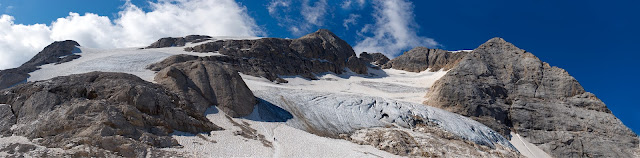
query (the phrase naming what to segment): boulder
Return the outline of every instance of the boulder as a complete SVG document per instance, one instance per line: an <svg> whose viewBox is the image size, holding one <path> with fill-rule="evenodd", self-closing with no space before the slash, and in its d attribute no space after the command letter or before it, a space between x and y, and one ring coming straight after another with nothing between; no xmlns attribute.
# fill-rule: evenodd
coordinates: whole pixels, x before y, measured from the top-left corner
<svg viewBox="0 0 640 158"><path fill-rule="evenodd" d="M536 145L554 157L633 157L633 151L638 148L639 141L636 135L611 113L607 106L594 95L585 91L578 81L561 68L551 66L545 63L529 52L522 50L500 38L493 38L466 55L462 60L433 85L427 95L426 105L434 106L472 118L507 136L512 132L520 134L528 141Z"/></svg>
<svg viewBox="0 0 640 158"><path fill-rule="evenodd" d="M186 98L189 104L193 105L196 111L203 113L210 105L215 105L225 113L233 117L240 117L249 115L252 111L257 102L252 92L244 82L237 71L236 71L229 65L211 61L191 60L193 61L182 62L173 64L159 71L155 78L156 82L179 94L182 98Z"/></svg>

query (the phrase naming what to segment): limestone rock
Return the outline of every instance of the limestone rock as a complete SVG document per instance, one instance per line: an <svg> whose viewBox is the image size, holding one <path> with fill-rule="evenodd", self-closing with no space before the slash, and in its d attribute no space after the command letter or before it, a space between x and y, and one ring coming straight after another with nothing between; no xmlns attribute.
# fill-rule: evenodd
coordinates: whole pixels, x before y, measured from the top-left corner
<svg viewBox="0 0 640 158"><path fill-rule="evenodd" d="M22 65L20 66L23 67L35 67L51 63L56 63L60 62L63 58L59 58L64 56L71 55L76 51L78 51L76 47L76 46L80 46L76 41L68 40L64 41L58 41L54 42L46 47L40 52L31 59Z"/></svg>
<svg viewBox="0 0 640 158"><path fill-rule="evenodd" d="M230 66L226 64L221 64L211 61L192 60L171 65L158 72L155 79L158 83L181 95L181 97L186 98L189 102L186 104L192 104L196 111L203 112L211 105L215 105L227 114L233 117L239 117L246 116L252 112L254 107L257 102L253 94L236 71Z"/></svg>
<svg viewBox="0 0 640 158"><path fill-rule="evenodd" d="M115 152L122 156L131 157L146 153L150 147L168 147L180 145L169 134L176 130L194 133L207 132L221 129L203 116L203 112L198 112L190 105L174 94L157 85L145 81L133 75L120 73L92 72L90 73L59 77L43 81L31 82L0 91L0 105L0 111L2 111L0 121L0 132L7 133L6 129L15 126L8 131L12 135L24 136L30 139L41 138L39 144L48 147L53 147L66 149L84 145ZM11 115L16 118L12 119Z"/></svg>
<svg viewBox="0 0 640 158"><path fill-rule="evenodd" d="M379 67L389 62L390 60L388 57L381 53L372 53L370 54L366 52L364 52L359 55L361 59L363 59L365 62L370 63L376 66L380 66Z"/></svg>
<svg viewBox="0 0 640 158"><path fill-rule="evenodd" d="M346 139L362 145L370 145L396 155L408 157L506 157L513 158L524 157L517 152L510 148L501 146L500 145L495 148L490 148L486 146L479 145L469 141L459 138L452 134L437 127L431 126L424 126L422 125L412 129L394 128L371 128L358 130L354 132Z"/></svg>
<svg viewBox="0 0 640 158"><path fill-rule="evenodd" d="M192 47L185 48L185 51L201 52L217 52L227 57L214 56L201 58L202 60L219 61L231 64L236 70L245 74L266 78L272 81L282 80L278 75L291 76L299 75L311 79L315 79L315 74L319 73L332 72L337 74L341 74L347 66L348 59L355 54L350 45L326 29L321 29L316 32L307 35L297 39L292 39L264 38L253 40L221 40L209 42ZM366 66L363 62L356 66ZM367 74L366 71L359 71L363 74Z"/></svg>
<svg viewBox="0 0 640 158"><path fill-rule="evenodd" d="M434 72L442 69L445 70L449 70L459 62L465 56L470 52L449 52L444 50L438 49L431 49L423 47L417 47L391 60L387 63L382 66L383 69L391 68L413 72L419 72L429 69Z"/></svg>
<svg viewBox="0 0 640 158"><path fill-rule="evenodd" d="M161 48L168 47L185 46L186 43L191 42L196 43L201 42L205 40L207 40L211 38L210 36L196 35L188 35L190 36L182 37L176 37L178 38L170 37L162 38L148 46L145 48Z"/></svg>
<svg viewBox="0 0 640 158"><path fill-rule="evenodd" d="M2 70L0 72L0 89L11 87L22 82L26 82L27 78L29 77L28 73L25 72L19 69L14 69L16 68L12 69Z"/></svg>
<svg viewBox="0 0 640 158"><path fill-rule="evenodd" d="M10 128L16 121L16 117L12 110L10 105L2 104L0 104L0 136L10 136L11 134Z"/></svg>
<svg viewBox="0 0 640 158"><path fill-rule="evenodd" d="M500 38L493 38L480 46L466 56L444 76L434 83L427 95L426 105L434 106L463 115L468 116L490 127L506 136L512 130L554 157L633 157L632 152L639 145L638 137L612 114L605 104L594 95L585 91L581 85L563 69L552 67L541 61L531 53L522 50Z"/></svg>
<svg viewBox="0 0 640 158"><path fill-rule="evenodd" d="M70 40L64 41L58 41L54 42L46 47L40 52L31 59L17 68L9 69L0 71L0 90L10 87L25 81L29 77L29 73L39 69L38 67L42 65L53 63L57 63L58 64L70 61L78 58L81 56L73 54L79 50L75 46L80 46L77 42Z"/></svg>
<svg viewBox="0 0 640 158"><path fill-rule="evenodd" d="M347 64L347 68L348 68L352 71L359 74L366 74L367 72L367 66L366 66L364 61L355 56L352 56L348 58Z"/></svg>

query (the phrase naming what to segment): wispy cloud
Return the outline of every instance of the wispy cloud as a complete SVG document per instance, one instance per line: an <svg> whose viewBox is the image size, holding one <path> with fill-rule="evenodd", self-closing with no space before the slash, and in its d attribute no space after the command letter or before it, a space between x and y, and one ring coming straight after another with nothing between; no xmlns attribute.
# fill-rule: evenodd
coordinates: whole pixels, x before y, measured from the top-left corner
<svg viewBox="0 0 640 158"><path fill-rule="evenodd" d="M311 24L318 26L322 26L323 24L324 17L327 12L327 0L322 0L316 1L313 5L309 5L309 0L305 0L305 1L302 6L302 9L300 13L304 16L305 20Z"/></svg>
<svg viewBox="0 0 640 158"><path fill-rule="evenodd" d="M151 10L147 12L127 1L116 19L91 13L81 15L77 13L71 13L66 17L59 18L49 25L43 24L26 25L14 23L14 17L7 15L2 15L0 19L0 69L15 67L25 62L47 45L56 40L65 40L69 39L78 41L82 45L88 47L106 48L144 46L149 44L162 37L173 36L183 36L193 34L239 36L250 36L263 35L263 31L256 25L254 19L247 15L245 7L239 5L233 0L163 0L156 3L150 2Z"/></svg>
<svg viewBox="0 0 640 158"><path fill-rule="evenodd" d="M359 6L359 9L363 8L365 5L366 1L364 0L344 0L340 5L342 9L349 9L353 7L351 6L356 6L356 4L358 8Z"/></svg>
<svg viewBox="0 0 640 158"><path fill-rule="evenodd" d="M287 27L290 32L295 35L301 35L305 34L309 32L315 28L324 26L327 14L331 9L328 4L328 0L320 0L313 2L309 0L300 1L282 0L272 0L267 7L269 14L277 20L279 25L283 27ZM303 15L301 16L295 16L297 15Z"/></svg>
<svg viewBox="0 0 640 158"><path fill-rule="evenodd" d="M375 0L373 6L374 9L373 16L376 22L373 24L367 24L358 33L361 38L354 47L355 52L381 52L388 56L393 57L399 55L402 51L410 49L417 46L435 47L439 44L433 39L416 35L419 27L415 21L413 11L414 7L412 3L404 0Z"/></svg>
<svg viewBox="0 0 640 158"><path fill-rule="evenodd" d="M343 26L347 29L345 30L349 30L349 25L356 25L357 23L357 21L360 17L360 15L356 14L350 14L348 18L343 20Z"/></svg>

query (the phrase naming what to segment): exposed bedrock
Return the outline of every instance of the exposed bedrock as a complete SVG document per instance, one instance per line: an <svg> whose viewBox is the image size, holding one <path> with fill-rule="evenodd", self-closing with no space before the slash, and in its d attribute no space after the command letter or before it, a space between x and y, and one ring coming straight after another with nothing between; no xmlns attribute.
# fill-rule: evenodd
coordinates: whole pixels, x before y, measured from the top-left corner
<svg viewBox="0 0 640 158"><path fill-rule="evenodd" d="M196 35L188 35L190 36L182 37L168 37L162 38L160 39L145 48L154 48L173 47L178 47L185 46L185 44L190 43L188 42L195 43L202 42L211 38L210 36Z"/></svg>
<svg viewBox="0 0 640 158"><path fill-rule="evenodd" d="M373 65L380 67L385 64L389 62L390 60L388 57L381 53L371 53L363 52L359 55L362 60Z"/></svg>
<svg viewBox="0 0 640 158"><path fill-rule="evenodd" d="M225 58L216 58L232 64L240 72L253 76L264 77L270 80L274 81L278 80L285 81L277 76L292 76L299 75L306 78L315 79L315 74L319 73L332 72L338 74L343 73L345 68L352 68L357 69L352 71L362 74L367 74L366 70L361 67L366 67L365 63L360 60L349 60L350 57L356 56L351 46L331 32L325 29L321 29L315 32L296 39L263 38L252 40L219 40L185 48L185 51L200 52L216 52L229 57Z"/></svg>
<svg viewBox="0 0 640 158"><path fill-rule="evenodd" d="M170 147L180 145L169 134L175 131L181 131L193 133L207 132L221 129L204 117L202 112L184 101L180 97L158 85L147 82L133 75L120 73L93 72L89 73L58 77L43 81L31 82L0 91L0 134L6 136L13 135L24 136L46 147L67 149L83 146L95 147L99 149L114 152L121 156L130 157L144 155L150 147ZM88 154L84 156L101 156Z"/></svg>
<svg viewBox="0 0 640 158"><path fill-rule="evenodd" d="M639 141L637 136L618 119L611 112L604 103L591 93L585 91L579 83L563 69L550 66L532 54L516 47L501 38L493 38L480 46L466 56L443 77L434 83L427 95L426 105L434 106L472 118L507 136L512 130L550 154L555 157L633 157L633 151L638 147Z"/></svg>
<svg viewBox="0 0 640 158"><path fill-rule="evenodd" d="M212 61L192 60L191 61L181 62L173 64L159 71L155 78L155 81L171 90L177 93L188 102L184 103L192 105L196 111L204 112L210 105L215 105L227 114L233 117L242 117L250 114L257 102L253 94L244 82L236 70L233 69L230 65Z"/></svg>
<svg viewBox="0 0 640 158"><path fill-rule="evenodd" d="M29 73L39 69L39 66L52 63L58 63L56 64L67 62L80 57L79 55L75 55L74 53L78 53L76 46L80 46L77 42L70 40L64 41L58 41L54 42L46 47L40 52L31 59L19 67L0 71L0 89L4 89L26 81L29 76L28 72Z"/></svg>
<svg viewBox="0 0 640 158"><path fill-rule="evenodd" d="M423 47L417 47L391 60L382 66L383 69L393 68L394 69L403 70L413 72L420 72L426 70L430 67L430 71L448 70L457 65L460 60L469 53L464 51L458 52L451 52L439 49L431 49Z"/></svg>

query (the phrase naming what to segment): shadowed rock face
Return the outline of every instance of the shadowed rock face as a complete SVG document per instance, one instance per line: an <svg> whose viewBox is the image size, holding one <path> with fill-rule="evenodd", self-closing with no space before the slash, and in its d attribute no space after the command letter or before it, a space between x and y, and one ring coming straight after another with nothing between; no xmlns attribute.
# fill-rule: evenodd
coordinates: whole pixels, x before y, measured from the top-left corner
<svg viewBox="0 0 640 158"><path fill-rule="evenodd" d="M82 145L91 146L110 151L116 152L122 156L130 157L146 153L149 147L168 147L180 145L169 134L176 130L194 133L207 132L221 129L204 117L203 113L174 94L157 85L145 81L133 75L120 73L92 72L90 73L59 77L43 81L31 82L0 91L0 134L5 136L12 135L24 136L30 139L41 138L40 145L67 149Z"/></svg>
<svg viewBox="0 0 640 158"><path fill-rule="evenodd" d="M0 71L0 89L4 89L26 81L29 76L28 73L32 72L39 69L38 67L42 65L53 63L57 63L57 64L70 61L74 59L79 58L79 55L74 55L74 50L77 49L76 46L80 46L77 42L70 40L64 41L57 41L51 44L46 47L40 52L30 60L23 64L17 68L9 69Z"/></svg>
<svg viewBox="0 0 640 158"><path fill-rule="evenodd" d="M413 72L419 72L429 69L434 72L442 69L447 70L451 69L454 66L465 56L469 53L467 52L458 52L454 53L443 50L437 49L431 49L423 47L417 47L391 60L387 63L382 66L383 69L391 68Z"/></svg>
<svg viewBox="0 0 640 158"><path fill-rule="evenodd" d="M181 62L173 64L159 71L155 78L158 83L168 88L172 91L177 93L188 101L186 104L192 105L196 111L204 112L210 105L215 105L227 114L233 117L240 117L249 115L253 110L254 106L257 102L253 94L244 82L238 73L231 66L217 62L197 60L190 60L192 61Z"/></svg>
<svg viewBox="0 0 640 158"><path fill-rule="evenodd" d="M182 37L176 37L178 38L170 37L162 38L148 46L145 48L157 48L172 47L179 46L177 47L185 46L186 43L191 42L196 43L201 42L205 40L207 40L211 38L210 36L194 35L188 35L190 36Z"/></svg>
<svg viewBox="0 0 640 158"><path fill-rule="evenodd" d="M390 60L388 57L381 53L372 53L370 54L366 52L362 52L359 56L365 62L370 63L376 66L380 66L379 67L389 62Z"/></svg>
<svg viewBox="0 0 640 158"><path fill-rule="evenodd" d="M633 150L637 150L639 142L637 136L614 116L602 101L592 94L585 91L581 85L563 69L549 66L530 53L520 49L500 38L493 38L482 45L467 55L443 77L434 84L427 95L428 100L424 104L437 107L463 115L468 116L482 123L507 136L511 130L523 136L530 142L556 157L633 157Z"/></svg>
<svg viewBox="0 0 640 158"><path fill-rule="evenodd" d="M367 66L359 60L348 60L351 57L356 55L350 45L326 29L321 29L316 32L309 34L297 39L289 39L267 38L252 40L221 40L206 43L192 47L185 48L185 51L202 52L218 52L229 57L223 58L217 58L231 63L238 71L249 75L263 77L273 81L278 80L283 80L277 75L291 76L298 75L312 79L316 79L314 73L320 73L331 72L341 74L348 65L352 65L348 68L357 68L356 72L363 74L367 74L366 70L359 69Z"/></svg>

